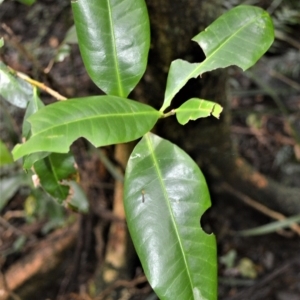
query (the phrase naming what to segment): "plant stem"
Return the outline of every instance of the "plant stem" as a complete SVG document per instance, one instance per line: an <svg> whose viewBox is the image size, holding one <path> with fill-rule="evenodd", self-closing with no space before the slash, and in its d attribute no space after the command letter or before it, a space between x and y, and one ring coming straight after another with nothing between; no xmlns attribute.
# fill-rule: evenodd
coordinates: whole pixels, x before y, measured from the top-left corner
<svg viewBox="0 0 300 300"><path fill-rule="evenodd" d="M163 114L161 117L161 118L165 118L169 117L173 115L175 115L176 111L176 109L173 109L167 113Z"/></svg>
<svg viewBox="0 0 300 300"><path fill-rule="evenodd" d="M38 81L32 79L26 75L15 70L9 67L8 67L11 72L20 78L32 85L46 92L55 98L60 101L67 100L67 98L63 96L56 91L45 85L45 84Z"/></svg>

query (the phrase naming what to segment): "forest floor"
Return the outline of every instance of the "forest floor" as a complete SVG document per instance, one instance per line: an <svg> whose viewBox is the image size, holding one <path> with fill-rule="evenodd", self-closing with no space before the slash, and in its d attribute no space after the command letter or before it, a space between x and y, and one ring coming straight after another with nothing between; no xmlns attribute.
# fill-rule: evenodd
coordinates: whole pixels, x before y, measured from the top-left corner
<svg viewBox="0 0 300 300"><path fill-rule="evenodd" d="M223 189L211 182L212 207L206 214L202 223L205 230L216 234L218 249L219 277L219 300L245 299L258 300L300 300L300 242L299 231L290 229L281 229L269 234L252 236L242 236L238 231L255 228L275 220L265 214L263 208L255 209L244 202L246 195L239 195L233 190ZM285 44L281 48L281 53L271 54L249 74L243 74L235 68L230 69L230 83L232 91L232 138L235 142L241 155L258 170L285 185L300 187L300 149L292 135L288 121L291 119L299 136L300 128L300 84L300 68L299 49L287 48ZM61 221L60 215L47 214L45 206L30 216L29 188L23 187L16 191L1 212L0 221L0 278L26 257L30 260L30 255L39 253L44 264L51 263L51 254L60 249L52 249L54 242L65 246L65 252L57 270L52 270L37 279L32 277L30 282L37 280L40 289L38 293L36 283L31 283L36 295L22 300L67 299L93 299L88 296L88 283L94 275L105 245L105 237L99 238L96 227L99 219L105 220L102 224L106 229L110 221L115 221L111 215L100 212L92 212L83 216L70 212L62 212L69 219L77 219L81 229L76 228L76 221L58 228L50 224L51 218ZM85 72L76 44L70 46L70 55L60 62L49 65L73 22L68 1L62 0L58 6L56 1L38 1L33 7L28 7L12 1L5 1L1 6L0 14L1 26L1 35L5 36L5 49L0 56L4 62L14 69L39 79L67 97L100 94ZM75 150L82 180L88 179L89 198L92 203L90 207L104 207L106 212L111 206L114 179L106 170L99 158L92 153L85 154L86 146L85 141L78 141ZM121 280L106 289L104 294L95 299L157 299L144 278L139 263L135 268L134 280ZM0 137L11 149L20 134L20 128L24 111L12 107L0 98L1 110ZM15 168L1 168L1 178L20 172ZM289 113L286 117L276 104L277 99L283 102ZM41 97L46 104L54 101L49 95L42 93ZM265 66L270 69L278 67L274 76L266 75ZM117 289L125 291L122 297L114 298L112 293ZM0 279L0 296L6 284L4 278ZM17 288L11 295L11 299L20 299ZM298 71L293 71L293 77L284 74L298 66ZM8 122L4 112L8 112L14 118ZM105 152L111 158L113 149L108 147ZM44 68L51 67L50 73L45 74ZM232 153L222 153L225 158ZM53 250L43 256L48 248ZM298 56L295 64L295 52ZM43 268L42 264L36 268ZM27 290L31 285L27 283ZM105 298L106 291L109 297ZM11 278L17 278L16 274Z"/></svg>

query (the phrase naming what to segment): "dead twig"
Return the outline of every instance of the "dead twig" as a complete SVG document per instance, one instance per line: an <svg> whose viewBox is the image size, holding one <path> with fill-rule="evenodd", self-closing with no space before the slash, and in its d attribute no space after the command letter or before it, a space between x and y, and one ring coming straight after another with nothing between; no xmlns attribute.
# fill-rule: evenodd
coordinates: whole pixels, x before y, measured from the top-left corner
<svg viewBox="0 0 300 300"><path fill-rule="evenodd" d="M267 275L261 279L255 284L248 288L233 296L234 297L228 297L224 299L227 300L231 300L250 299L254 299L254 294L257 293L255 292L260 293L260 289L267 286L267 284L283 273L287 271L287 269L296 264L300 265L300 262L299 257L297 257L290 260L274 270L274 271Z"/></svg>
<svg viewBox="0 0 300 300"><path fill-rule="evenodd" d="M74 293L70 293L69 295L71 298L69 299L76 300L93 300L88 294L84 293L85 294L81 293L79 295ZM61 298L57 298L60 299L66 299L63 297Z"/></svg>
<svg viewBox="0 0 300 300"><path fill-rule="evenodd" d="M2 217L0 215L0 223L1 225L9 230L11 230L15 235L20 236L26 236L28 238L32 240L36 240L36 237L33 235L27 233L23 231L12 225Z"/></svg>
<svg viewBox="0 0 300 300"><path fill-rule="evenodd" d="M266 134L264 130L253 128L244 127L232 125L230 128L232 132L239 134L253 135L258 136L264 136Z"/></svg>
<svg viewBox="0 0 300 300"><path fill-rule="evenodd" d="M4 274L7 281L8 290L13 291L29 282L32 277L41 275L51 271L58 265L61 263L62 257L62 253L74 245L78 232L79 224L77 220L74 224L67 228L58 229L51 234L44 240L38 243L30 253L13 264ZM2 291L1 300L6 300L9 296L7 289Z"/></svg>
<svg viewBox="0 0 300 300"><path fill-rule="evenodd" d="M124 223L118 222L113 222L110 227L109 231L107 244L106 249L105 262L104 262L107 267L103 273L103 277L104 281L108 284L115 281L116 279L120 277L121 270L127 270L126 265L128 261L128 255L130 255L130 251L128 254L129 244L127 243L128 237L128 233L127 228ZM113 205L113 214L120 219L125 220L125 214L123 202L123 182L116 180L115 185ZM122 172L122 168L126 169L125 168L131 152L133 145L128 143L126 144L118 144L115 148L115 152L114 156L116 161L118 161L120 165L119 172Z"/></svg>
<svg viewBox="0 0 300 300"><path fill-rule="evenodd" d="M50 73L45 72L43 67L40 63L26 48L22 43L20 43L19 39L16 35L11 28L4 23L1 24L2 29L7 33L4 37L6 41L10 41L14 48L26 59L31 62L34 67L39 73L44 75L51 83L60 89L61 89L65 90ZM22 73L16 72L16 75L25 80L34 86L36 86L41 89L48 93L54 97L58 100L66 100L66 98L55 91L51 89L44 84L40 82L31 79ZM25 76L27 78L22 78Z"/></svg>
<svg viewBox="0 0 300 300"><path fill-rule="evenodd" d="M7 36L4 36L4 37L6 41L9 40L13 46L21 55L33 64L34 68L40 71L43 70L43 69L38 60L26 49L22 43L20 43L19 39L10 27L4 23L1 24L2 29L6 32Z"/></svg>
<svg viewBox="0 0 300 300"><path fill-rule="evenodd" d="M108 287L99 295L93 300L103 300L107 296L114 290L121 287L129 288L133 288L140 284L148 282L146 276L141 276L129 281L127 280L118 280Z"/></svg>
<svg viewBox="0 0 300 300"><path fill-rule="evenodd" d="M269 71L270 76L275 78L281 81L295 89L295 90L300 91L300 85L295 81L278 72L273 69Z"/></svg>
<svg viewBox="0 0 300 300"><path fill-rule="evenodd" d="M16 76L17 76L30 84L44 91L49 94L55 98L60 101L67 100L67 98L63 96L56 91L45 85L45 84L38 81L32 79L26 75L22 73L15 71L14 71Z"/></svg>
<svg viewBox="0 0 300 300"><path fill-rule="evenodd" d="M276 220L282 220L286 219L286 216L271 209L257 202L251 198L235 189L230 185L226 183L222 183L221 188L235 196L241 200L246 204L266 215ZM291 230L295 232L296 234L300 236L300 226L295 223L290 225Z"/></svg>
<svg viewBox="0 0 300 300"><path fill-rule="evenodd" d="M275 35L277 39L279 39L288 43L294 47L299 49L300 51L300 43L296 40L287 35L280 31L276 30L275 31Z"/></svg>
<svg viewBox="0 0 300 300"><path fill-rule="evenodd" d="M7 221L8 221L13 218L25 218L26 216L25 212L22 210L14 210L12 211L8 211L4 214L3 218Z"/></svg>
<svg viewBox="0 0 300 300"><path fill-rule="evenodd" d="M253 128L245 128L237 126L231 126L231 130L236 133L250 134L255 136L259 142L271 151L272 151L269 141L266 138L266 134L265 130L261 129Z"/></svg>
<svg viewBox="0 0 300 300"><path fill-rule="evenodd" d="M13 300L21 300L21 298L16 294L9 289L6 278L5 274L0 271L0 276L1 274L2 279L0 279L1 287L2 285L3 289L0 288L0 300L2 296L3 295L8 294Z"/></svg>
<svg viewBox="0 0 300 300"><path fill-rule="evenodd" d="M230 127L232 132L238 134L253 135L257 137L259 141L259 138L267 134L265 131L265 130L260 129L252 128L237 126L234 125ZM275 133L275 134L271 136L279 143L285 145L290 145L292 146L296 144L295 140L294 139L283 135L279 133Z"/></svg>

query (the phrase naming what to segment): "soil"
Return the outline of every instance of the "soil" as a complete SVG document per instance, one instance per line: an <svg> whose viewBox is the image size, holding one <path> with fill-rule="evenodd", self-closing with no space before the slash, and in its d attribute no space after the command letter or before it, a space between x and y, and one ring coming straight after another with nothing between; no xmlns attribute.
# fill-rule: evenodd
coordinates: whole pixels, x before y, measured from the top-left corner
<svg viewBox="0 0 300 300"><path fill-rule="evenodd" d="M213 232L216 236L218 248L219 276L219 299L224 300L242 299L287 300L300 299L300 243L299 236L289 229L265 235L248 237L238 235L239 231L267 224L273 220L243 203L236 197L221 190L217 184L209 181L212 198L212 207L201 220L203 228L208 232ZM2 26L1 34L5 35L5 47L1 56L4 62L11 67L49 85L62 94L71 97L96 94L100 93L85 72L76 44L71 46L70 55L64 61L54 64L48 75L43 72L53 57L73 22L68 0L59 1L45 0L28 7L13 1L5 1L1 6L0 17ZM230 70L232 90L232 137L238 146L239 153L260 171L285 184L300 187L299 164L295 156L297 149L286 119L276 105L270 94L250 78L234 68ZM100 247L95 226L99 225L99 218L105 219L102 224L107 232L109 218L98 212L91 212L87 215L79 217L80 229L75 245L65 251L63 263L58 269L45 276L46 283L41 280L38 284L43 288L34 291L35 295L25 299L92 299L87 296L89 281L93 278L96 267L95 261L101 257L105 247L105 236L102 240L104 244ZM2 273L31 253L39 242L47 239L48 235L42 232L46 221L38 219L30 223L25 218L15 217L10 219L11 228L0 223L0 248L1 254L0 265ZM113 180L97 157L86 152L87 144L81 139L74 147L82 178L88 178L90 183L87 188L92 207L101 207L107 210L111 208ZM111 299L157 299L146 281L131 285L129 281L111 289ZM280 86L278 79L267 78L265 83L273 89L279 87L289 89L285 99L290 114L296 127L299 122L300 92L291 89L289 85ZM15 136L19 134L22 121L23 111L12 107L1 100L1 107L10 111L14 117L15 134L10 134L5 122L1 122L1 137L11 149L15 141ZM21 188L2 211L2 215L21 211L30 191ZM17 229L27 233L30 237L20 249L13 249L18 236ZM50 96L42 92L41 97L46 104L53 101ZM142 272L138 261L134 266L134 275L138 276ZM113 149L108 147L105 152L112 157ZM269 61L279 58L275 55L268 56ZM4 168L1 172L1 178L6 174ZM113 296L115 291L119 291L119 296ZM221 153L226 157L232 153ZM257 68L258 75L263 73ZM72 216L70 211L65 215ZM299 82L300 75L295 80ZM24 53L22 46L27 49ZM31 285L36 287L36 282Z"/></svg>

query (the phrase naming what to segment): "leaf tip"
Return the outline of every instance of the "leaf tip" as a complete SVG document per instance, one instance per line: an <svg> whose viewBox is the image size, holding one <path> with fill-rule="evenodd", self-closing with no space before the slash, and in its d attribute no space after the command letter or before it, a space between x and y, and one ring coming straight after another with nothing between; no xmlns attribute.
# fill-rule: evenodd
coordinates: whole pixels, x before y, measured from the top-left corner
<svg viewBox="0 0 300 300"><path fill-rule="evenodd" d="M216 103L213 108L211 113L214 117L218 119L220 118L220 114L222 113L223 109L224 108L220 105Z"/></svg>
<svg viewBox="0 0 300 300"><path fill-rule="evenodd" d="M22 144L16 144L12 151L12 155L15 162L16 161L23 156L20 152L20 148L22 147Z"/></svg>

